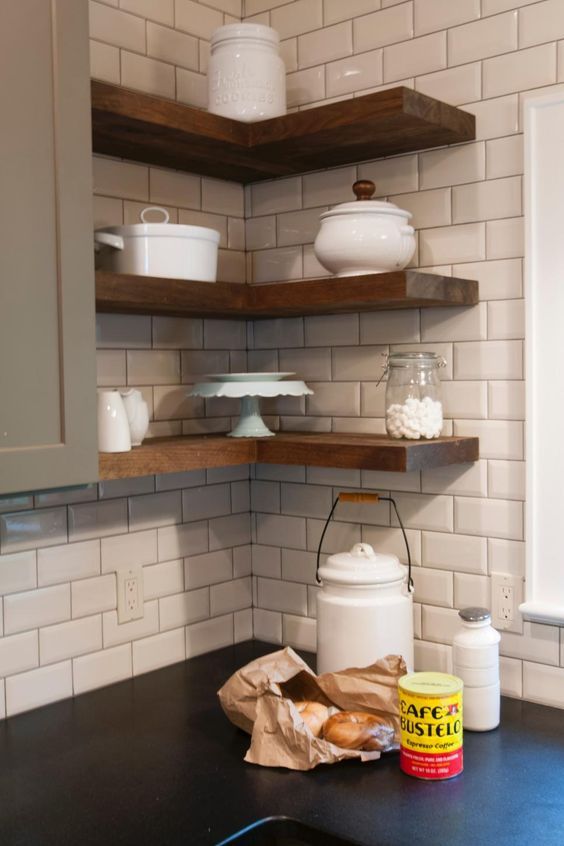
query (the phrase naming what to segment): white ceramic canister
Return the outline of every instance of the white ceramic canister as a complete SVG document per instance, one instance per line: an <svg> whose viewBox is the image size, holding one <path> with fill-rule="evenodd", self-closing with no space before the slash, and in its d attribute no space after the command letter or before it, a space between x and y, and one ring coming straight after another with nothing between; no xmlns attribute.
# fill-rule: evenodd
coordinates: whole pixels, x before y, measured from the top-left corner
<svg viewBox="0 0 564 846"><path fill-rule="evenodd" d="M468 730L485 731L496 728L500 723L499 632L491 626L491 614L486 608L471 607L460 610L461 625L453 640L453 672L464 681L464 696L463 727Z"/></svg>
<svg viewBox="0 0 564 846"><path fill-rule="evenodd" d="M217 273L218 249L220 234L217 230L200 226L169 223L169 215L166 209L159 207L147 207L140 212L141 223L121 226L108 226L94 232L94 237L98 268L120 273L209 282L215 282ZM146 222L146 215L155 212L163 216L162 223Z"/></svg>
<svg viewBox="0 0 564 846"><path fill-rule="evenodd" d="M370 199L376 189L374 183L368 180L359 180L352 185L357 200L339 205L320 215L321 226L314 243L314 252L321 264L336 276L362 275L387 272L402 269L408 264L415 250L414 228L409 225L411 214L392 203Z"/></svg>
<svg viewBox="0 0 564 846"><path fill-rule="evenodd" d="M97 414L98 448L100 452L125 452L131 450L131 440L129 423L122 398L118 390L99 390L97 396Z"/></svg>
<svg viewBox="0 0 564 846"><path fill-rule="evenodd" d="M323 584L317 596L317 673L341 670L350 667L364 667L389 654L401 654L405 660L408 671L413 671L413 612L411 595L407 589L406 570L395 556L376 553L368 543L358 543L349 552L332 555L318 571Z"/></svg>
<svg viewBox="0 0 564 846"><path fill-rule="evenodd" d="M211 51L208 70L208 108L209 112L245 122L254 122L286 114L286 74L284 62L279 55L279 36L275 30L265 25L246 23L235 23L220 27L213 32L211 39Z"/></svg>

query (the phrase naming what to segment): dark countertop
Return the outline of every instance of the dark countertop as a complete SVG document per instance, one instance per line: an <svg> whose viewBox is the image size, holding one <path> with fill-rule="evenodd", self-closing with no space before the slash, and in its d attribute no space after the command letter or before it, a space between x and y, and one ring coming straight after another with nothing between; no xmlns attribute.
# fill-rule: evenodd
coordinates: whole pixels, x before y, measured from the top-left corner
<svg viewBox="0 0 564 846"><path fill-rule="evenodd" d="M270 815L287 815L369 846L464 846L471 844L564 846L564 711L507 699L503 700L501 729L483 734L466 732L464 742L465 772L453 781L421 782L400 773L397 754L373 763L348 762L303 773L257 767L242 762L249 738L227 722L214 693L234 670L275 646L248 642L7 720L0 724L0 845L5 846L110 846L157 844L164 846L211 846L251 822Z"/></svg>

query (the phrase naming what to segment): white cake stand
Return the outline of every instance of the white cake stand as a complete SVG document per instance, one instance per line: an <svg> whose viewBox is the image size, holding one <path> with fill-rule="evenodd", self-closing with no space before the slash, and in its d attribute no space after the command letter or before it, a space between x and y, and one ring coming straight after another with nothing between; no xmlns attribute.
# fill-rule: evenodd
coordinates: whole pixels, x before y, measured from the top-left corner
<svg viewBox="0 0 564 846"><path fill-rule="evenodd" d="M219 397L241 398L240 416L236 426L227 435L233 437L272 437L275 433L268 429L261 416L259 401L259 397L296 396L310 395L314 393L302 380L283 381L230 381L200 382L195 385L189 395L206 398Z"/></svg>

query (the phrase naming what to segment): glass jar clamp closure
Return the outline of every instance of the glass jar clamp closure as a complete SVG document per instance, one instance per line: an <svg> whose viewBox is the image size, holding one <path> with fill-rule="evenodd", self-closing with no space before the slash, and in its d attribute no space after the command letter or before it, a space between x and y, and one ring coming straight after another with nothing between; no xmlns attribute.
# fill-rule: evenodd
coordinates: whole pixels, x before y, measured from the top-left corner
<svg viewBox="0 0 564 846"><path fill-rule="evenodd" d="M440 437L443 425L443 410L441 384L438 371L447 364L443 357L432 352L397 352L387 355L383 373L388 376L386 388L385 401L386 412L385 419L387 433L393 438L422 439L431 439Z"/></svg>

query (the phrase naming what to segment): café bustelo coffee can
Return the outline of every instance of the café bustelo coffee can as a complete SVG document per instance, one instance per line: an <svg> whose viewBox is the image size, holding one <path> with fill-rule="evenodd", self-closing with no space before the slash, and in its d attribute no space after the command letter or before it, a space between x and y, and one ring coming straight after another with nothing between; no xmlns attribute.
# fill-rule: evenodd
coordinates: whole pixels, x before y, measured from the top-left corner
<svg viewBox="0 0 564 846"><path fill-rule="evenodd" d="M419 672L403 676L399 681L400 733L400 767L403 772L418 778L430 780L448 779L459 775L463 769L462 697L463 683L459 677L437 672Z"/></svg>

